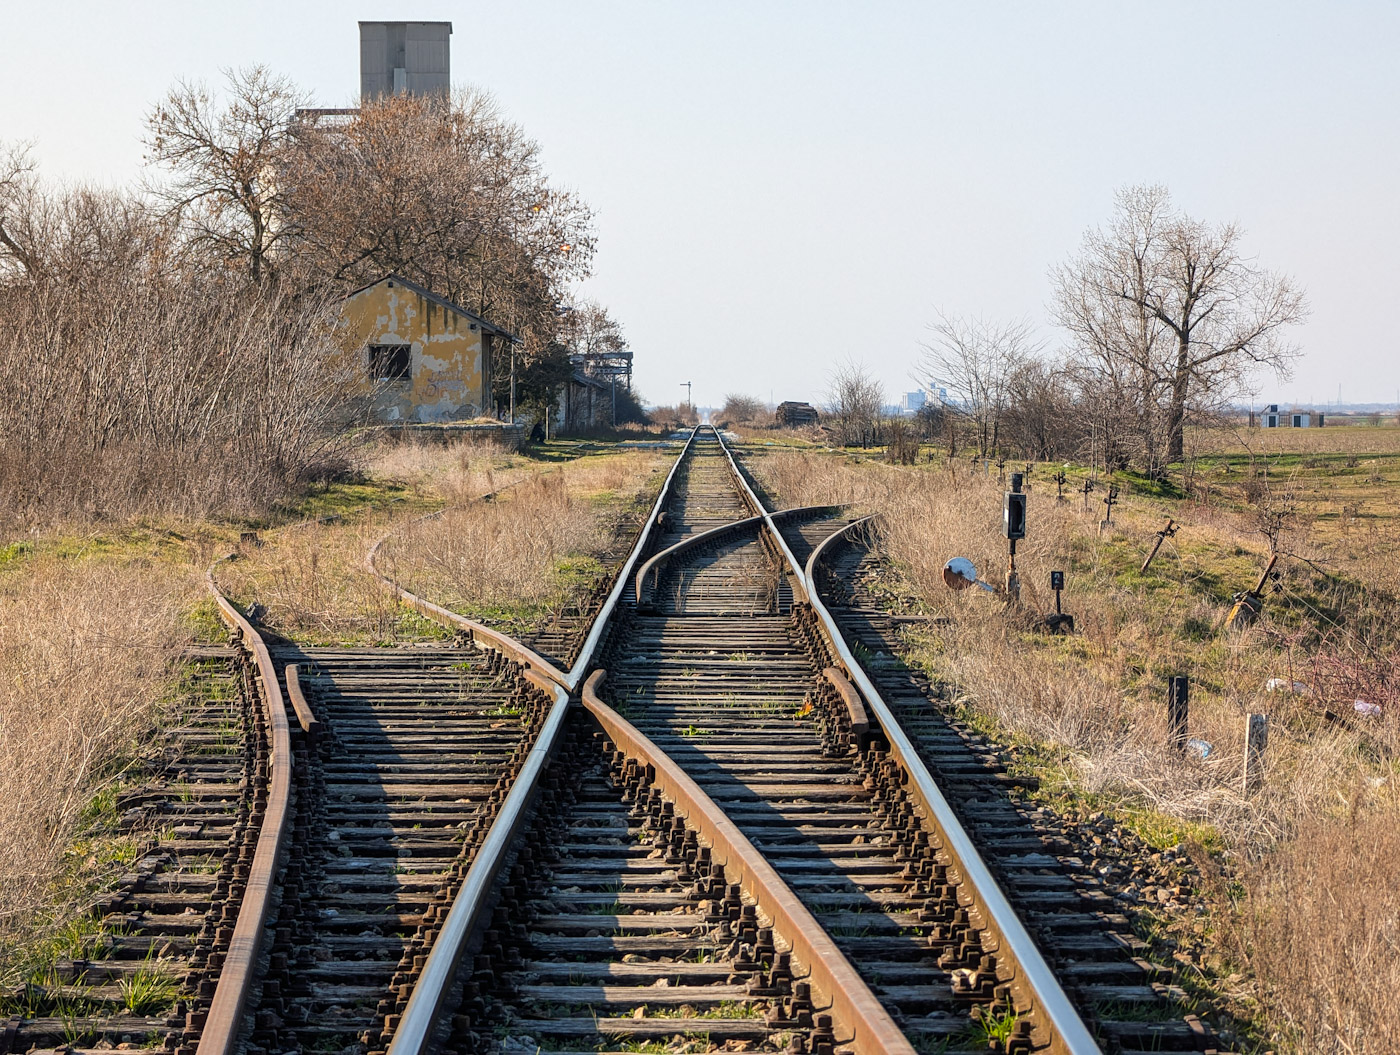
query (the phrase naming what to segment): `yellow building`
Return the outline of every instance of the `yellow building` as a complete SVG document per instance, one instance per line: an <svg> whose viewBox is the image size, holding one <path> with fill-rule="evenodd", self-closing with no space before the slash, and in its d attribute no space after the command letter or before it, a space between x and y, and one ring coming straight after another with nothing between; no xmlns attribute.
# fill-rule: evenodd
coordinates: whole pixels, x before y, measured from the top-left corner
<svg viewBox="0 0 1400 1055"><path fill-rule="evenodd" d="M471 418L492 413L491 366L494 341L515 341L512 334L410 281L392 273L347 295L343 304L342 343L348 353L361 357L366 387L374 392L376 415L387 421L439 421Z"/></svg>

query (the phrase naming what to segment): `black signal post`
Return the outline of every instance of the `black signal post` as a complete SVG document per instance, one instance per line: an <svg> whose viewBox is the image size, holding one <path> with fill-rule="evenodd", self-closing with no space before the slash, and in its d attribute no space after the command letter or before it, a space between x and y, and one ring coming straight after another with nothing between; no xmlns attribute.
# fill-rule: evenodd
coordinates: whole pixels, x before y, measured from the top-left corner
<svg viewBox="0 0 1400 1055"><path fill-rule="evenodd" d="M1046 627L1052 632L1063 632L1072 633L1074 629L1074 616L1063 613L1062 608L1061 594L1064 587L1064 571L1055 570L1050 573L1050 585L1055 594L1055 612L1046 615L1045 620Z"/></svg>
<svg viewBox="0 0 1400 1055"><path fill-rule="evenodd" d="M1023 474L1014 472L1011 475L1011 489L1004 493L1004 533L1009 542L1009 562L1006 583L1008 599L1019 602L1019 578L1017 574L1015 559L1017 541L1026 536L1026 496L1022 491Z"/></svg>
<svg viewBox="0 0 1400 1055"><path fill-rule="evenodd" d="M1119 490L1116 484L1110 484L1107 495L1103 500L1106 506L1106 512L1105 517L1100 526L1101 530L1112 525L1112 511L1113 507L1117 502L1119 494Z"/></svg>

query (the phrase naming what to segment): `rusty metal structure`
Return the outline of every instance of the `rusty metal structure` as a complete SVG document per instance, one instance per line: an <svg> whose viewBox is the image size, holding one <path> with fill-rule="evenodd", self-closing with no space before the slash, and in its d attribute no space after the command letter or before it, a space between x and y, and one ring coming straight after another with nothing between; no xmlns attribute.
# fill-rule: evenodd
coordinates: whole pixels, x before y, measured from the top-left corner
<svg viewBox="0 0 1400 1055"><path fill-rule="evenodd" d="M1012 779L926 705L927 685L906 669L869 665L892 641L896 624L861 593L859 569L879 521L830 506L770 511L715 429L692 430L641 529L594 608L541 640L543 652L403 589L377 566L383 539L367 555L368 570L403 603L454 632L452 644L406 649L307 648L268 642L208 576L219 610L247 659L248 775L243 837L231 839L204 942L187 961L192 995L182 1018L165 1022L164 1048L186 1054L328 1049L348 1042L387 1055L496 1050L502 1035L560 1051L693 1043L818 1055L926 1050L1081 1053L1209 1050L1214 1042L1198 1021L1158 1014L1163 989L1103 912L998 794ZM41 1028L12 1027L9 1050Z"/></svg>

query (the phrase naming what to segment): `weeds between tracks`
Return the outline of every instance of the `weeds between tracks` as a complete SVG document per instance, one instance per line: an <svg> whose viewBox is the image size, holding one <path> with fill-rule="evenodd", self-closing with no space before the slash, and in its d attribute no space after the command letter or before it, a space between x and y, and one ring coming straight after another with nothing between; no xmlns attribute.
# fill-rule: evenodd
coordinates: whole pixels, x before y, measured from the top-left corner
<svg viewBox="0 0 1400 1055"><path fill-rule="evenodd" d="M887 561L876 585L894 607L942 616L944 621L906 629L905 658L934 674L963 713L1005 742L1052 788L1050 799L1067 792L1078 810L1107 809L1158 846L1196 839L1221 852L1227 871L1211 883L1213 908L1204 940L1222 953L1213 983L1247 1013L1262 1005L1270 1039L1299 1051L1378 1053L1394 1049L1382 1027L1394 1007L1400 944L1400 799L1393 784L1398 708L1359 732L1324 720L1320 699L1347 713L1361 683L1395 687L1395 654L1400 639L1392 522L1379 521L1359 531L1331 509L1337 479L1289 480L1297 514L1287 548L1319 563L1291 562L1259 625L1236 637L1216 632L1232 591L1247 588L1266 560L1256 506L1223 494L1210 506L1132 497L1115 511L1116 526L1100 537L1098 492L1087 514L1077 493L1058 504L1046 471L1032 475L1031 536L1017 550L1029 614L1052 609L1047 572L1058 567L1070 574L1065 608L1076 615L1078 635L1050 637L979 590L951 594L941 583L941 564L953 555L970 556L990 581L1000 581L1006 560L999 520L1003 483L965 461L908 470L809 452L769 450L748 465L784 506L838 500L887 514L877 547ZM1191 735L1213 743L1210 764L1185 760L1165 747L1164 686L1169 674L1192 676ZM1267 784L1248 799L1240 791L1244 713L1271 715ZM1137 570L1153 533L1169 513L1186 524L1172 547L1144 577ZM1319 696L1264 692L1273 677L1310 682ZM1363 484L1395 467L1356 465Z"/></svg>

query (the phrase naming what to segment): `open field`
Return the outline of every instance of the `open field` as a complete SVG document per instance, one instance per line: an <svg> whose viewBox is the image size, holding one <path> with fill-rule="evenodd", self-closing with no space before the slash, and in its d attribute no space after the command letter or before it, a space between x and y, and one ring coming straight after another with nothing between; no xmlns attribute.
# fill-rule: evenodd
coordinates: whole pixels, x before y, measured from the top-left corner
<svg viewBox="0 0 1400 1055"><path fill-rule="evenodd" d="M1007 744L1022 766L1042 779L1042 798L1072 815L1105 810L1158 846L1187 842L1208 871L1222 870L1207 917L1143 922L1164 940L1197 946L1214 979L1200 981L1254 1022L1255 1043L1306 1051L1381 1052L1389 1043L1368 1030L1392 1009L1397 941L1393 896L1400 887L1400 867L1384 847L1400 816L1395 784L1400 688L1395 659L1400 641L1394 500L1400 475L1400 429L1252 433L1253 472L1244 445L1225 445L1198 460L1194 498L1121 473L1112 526L1099 533L1106 480L1085 500L1073 488L1088 474L1069 466L1065 501L1056 501L1055 465L1032 470L1027 539L1017 547L1025 611L1010 609L983 591L950 592L941 580L943 562L967 555L993 583L1004 578L1007 546L1000 533L1002 483L982 462L936 460L898 468L863 456L771 446L749 448L749 465L781 506L838 500L885 514L878 545L888 561L883 586L891 606L937 617L906 630L905 658L946 684L950 704ZM1251 588L1268 560L1267 522L1281 517L1280 566L1257 624L1240 634L1220 631L1233 594ZM1168 677L1182 674L1191 678L1190 735L1211 744L1207 760L1167 747L1165 709ZM1270 716L1265 786L1253 795L1243 792L1244 726L1248 712ZM1054 610L1048 582L1051 568L1067 572L1064 608L1077 619L1073 638L1042 633L1034 613ZM1145 575L1138 569L1168 515L1180 525ZM1384 708L1381 717L1355 715L1356 698ZM1275 678L1307 687L1302 693L1266 691ZM1347 964L1345 987L1334 984L1338 964ZM1328 722L1327 708L1355 722ZM1343 512L1359 503L1366 517Z"/></svg>

